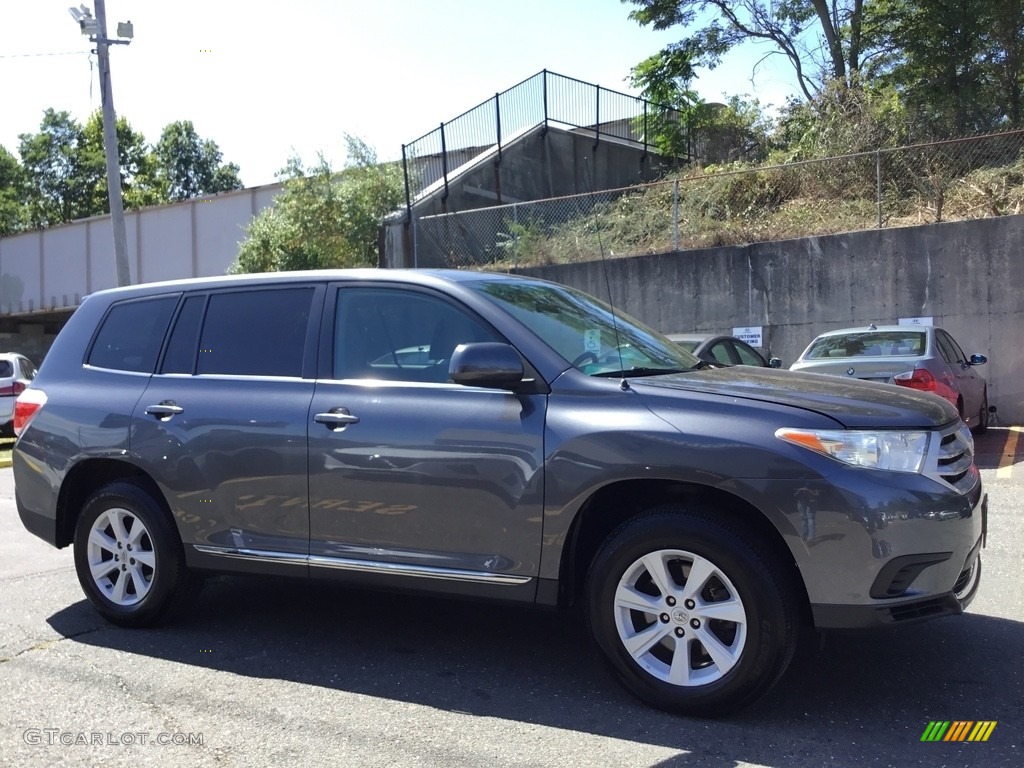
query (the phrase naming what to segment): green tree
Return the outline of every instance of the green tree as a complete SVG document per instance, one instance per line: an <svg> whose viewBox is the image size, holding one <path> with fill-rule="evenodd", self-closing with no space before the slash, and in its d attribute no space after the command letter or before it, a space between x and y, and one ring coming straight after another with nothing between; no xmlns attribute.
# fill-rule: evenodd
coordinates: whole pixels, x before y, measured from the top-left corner
<svg viewBox="0 0 1024 768"><path fill-rule="evenodd" d="M827 83L835 80L853 86L861 66L865 48L864 25L864 0L621 0L638 7L628 15L640 24L659 30L681 27L690 33L679 42L668 46L656 55L669 62L686 60L693 66L716 67L723 55L738 45L750 42L767 42L792 65L800 88L808 100L813 99ZM676 72L672 66L666 66L670 73Z"/></svg>
<svg viewBox="0 0 1024 768"><path fill-rule="evenodd" d="M695 74L690 53L682 48L671 48L649 57L631 69L630 82L649 103L643 116L636 118L634 128L663 155L669 157L688 157L691 152L691 133L702 102L699 97L690 87Z"/></svg>
<svg viewBox="0 0 1024 768"><path fill-rule="evenodd" d="M20 134L19 152L24 176L29 222L35 227L43 227L103 213L106 209L99 206L96 189L103 174L104 162L102 155L88 145L83 128L67 111L57 112L51 108L46 110L38 134Z"/></svg>
<svg viewBox="0 0 1024 768"><path fill-rule="evenodd" d="M342 172L336 175L322 155L315 166L307 170L298 158L293 157L279 175L284 178L283 189L271 207L261 212L251 223L231 272L242 273L377 265L378 235L382 218L400 206L404 195L404 182L400 166L395 163L379 164L374 151L359 139L346 135L348 160Z"/></svg>
<svg viewBox="0 0 1024 768"><path fill-rule="evenodd" d="M22 200L22 196L24 188L24 174L18 159L0 145L0 236L7 235L21 230L27 223L28 219L27 210Z"/></svg>
<svg viewBox="0 0 1024 768"><path fill-rule="evenodd" d="M782 109L772 133L773 152L772 161L777 163L839 156L910 144L913 136L904 101L894 89L876 84L866 87L847 88L835 82L825 87L815 100L809 101L790 100Z"/></svg>
<svg viewBox="0 0 1024 768"><path fill-rule="evenodd" d="M133 209L168 202L168 197L156 173L156 159L143 134L133 129L126 118L122 116L116 119L116 128L123 200L125 209ZM96 111L90 117L83 129L84 162L97 165L98 181L93 192L94 200L91 207L101 213L109 213L109 201L106 172L106 159L103 135L102 112Z"/></svg>
<svg viewBox="0 0 1024 768"><path fill-rule="evenodd" d="M155 148L158 175L169 199L175 201L242 188L238 165L231 163L222 163L222 154L216 142L199 137L191 121L183 120L166 125Z"/></svg>
<svg viewBox="0 0 1024 768"><path fill-rule="evenodd" d="M1018 128L1024 125L1024 0L997 0L993 5L993 23L989 33L993 45L987 63L992 69L996 85L995 92L1000 98L1001 112L1012 127Z"/></svg>
<svg viewBox="0 0 1024 768"><path fill-rule="evenodd" d="M945 137L992 130L1021 123L1022 65L1024 25L1024 3L1017 0L875 0L869 10L866 23L876 30L882 53L870 68L873 83L896 90L905 103L919 138Z"/></svg>

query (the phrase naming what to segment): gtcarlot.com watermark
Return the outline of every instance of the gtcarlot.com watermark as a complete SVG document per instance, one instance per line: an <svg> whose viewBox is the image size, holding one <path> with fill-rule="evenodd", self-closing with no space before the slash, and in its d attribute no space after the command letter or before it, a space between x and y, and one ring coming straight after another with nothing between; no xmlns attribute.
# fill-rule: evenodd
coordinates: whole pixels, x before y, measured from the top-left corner
<svg viewBox="0 0 1024 768"><path fill-rule="evenodd" d="M23 733L23 741L30 746L110 746L127 747L139 745L176 746L201 746L204 742L203 733L167 732L153 732L73 731L56 728L28 728Z"/></svg>

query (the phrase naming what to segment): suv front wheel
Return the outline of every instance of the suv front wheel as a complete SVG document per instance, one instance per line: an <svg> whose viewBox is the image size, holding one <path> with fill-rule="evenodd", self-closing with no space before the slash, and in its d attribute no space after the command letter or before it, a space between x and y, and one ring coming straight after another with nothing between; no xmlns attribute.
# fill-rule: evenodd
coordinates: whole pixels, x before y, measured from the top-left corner
<svg viewBox="0 0 1024 768"><path fill-rule="evenodd" d="M114 624L134 627L154 624L186 605L199 589L199 578L187 570L180 540L169 514L145 489L131 482L115 482L100 489L86 503L77 521L74 540L74 558L77 573L85 594L99 613Z"/></svg>
<svg viewBox="0 0 1024 768"><path fill-rule="evenodd" d="M695 716L720 716L749 704L766 694L787 668L797 641L798 613L795 592L789 581L780 576L781 564L750 535L716 519L704 509L680 505L665 505L627 522L610 535L594 559L588 579L589 620L596 642L625 686L639 698L662 709Z"/></svg>

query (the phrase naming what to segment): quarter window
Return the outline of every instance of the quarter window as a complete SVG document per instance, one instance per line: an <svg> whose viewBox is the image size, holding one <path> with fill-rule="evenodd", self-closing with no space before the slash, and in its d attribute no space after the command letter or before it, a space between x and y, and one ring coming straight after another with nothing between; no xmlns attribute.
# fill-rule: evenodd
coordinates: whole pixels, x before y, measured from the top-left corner
<svg viewBox="0 0 1024 768"><path fill-rule="evenodd" d="M172 314L178 300L177 295L114 304L107 314L93 344L87 363L95 367L126 371L152 373Z"/></svg>

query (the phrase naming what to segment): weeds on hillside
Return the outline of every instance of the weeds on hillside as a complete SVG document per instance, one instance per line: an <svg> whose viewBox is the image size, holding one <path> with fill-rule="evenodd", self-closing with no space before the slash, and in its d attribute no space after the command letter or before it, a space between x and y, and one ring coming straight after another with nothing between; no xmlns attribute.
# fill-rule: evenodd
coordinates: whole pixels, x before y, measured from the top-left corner
<svg viewBox="0 0 1024 768"><path fill-rule="evenodd" d="M1016 214L1024 212L1024 131L1007 134L773 166L754 166L741 163L683 170L658 183L618 190L425 218L421 223L428 240L440 245L448 266L488 266L499 269L592 260L601 257L619 257L892 227ZM453 240L449 233L473 231L472 243ZM438 220L445 220L444 236L439 236Z"/></svg>

